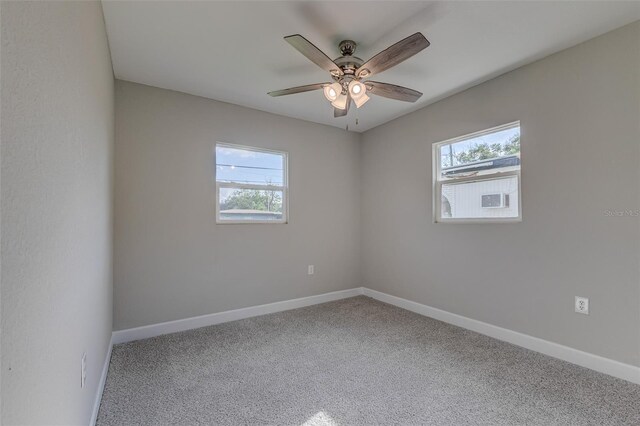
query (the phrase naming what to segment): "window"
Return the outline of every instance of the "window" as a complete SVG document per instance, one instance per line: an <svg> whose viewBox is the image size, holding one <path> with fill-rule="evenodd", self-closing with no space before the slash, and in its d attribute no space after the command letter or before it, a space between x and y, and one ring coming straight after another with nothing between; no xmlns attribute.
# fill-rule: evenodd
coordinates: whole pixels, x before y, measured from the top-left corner
<svg viewBox="0 0 640 426"><path fill-rule="evenodd" d="M521 220L520 176L521 165L520 142L520 123L516 122L439 143L433 145L434 222L512 222Z"/></svg>
<svg viewBox="0 0 640 426"><path fill-rule="evenodd" d="M216 223L232 224L247 223L286 223L288 195L287 186L287 153L243 146L218 143L215 150L216 204Z"/></svg>

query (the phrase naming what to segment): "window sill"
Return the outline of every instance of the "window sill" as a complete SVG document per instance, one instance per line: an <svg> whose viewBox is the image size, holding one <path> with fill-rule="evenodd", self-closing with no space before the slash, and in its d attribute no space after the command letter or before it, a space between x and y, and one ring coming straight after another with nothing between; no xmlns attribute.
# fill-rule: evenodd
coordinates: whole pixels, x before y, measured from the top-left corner
<svg viewBox="0 0 640 426"><path fill-rule="evenodd" d="M432 221L435 224L494 224L517 223L521 223L523 218L519 217L517 218L493 218L471 219L441 219Z"/></svg>
<svg viewBox="0 0 640 426"><path fill-rule="evenodd" d="M278 225L283 225L288 223L288 221L286 220L278 221L272 220L274 221L250 221L246 220L242 221L230 221L222 220L224 221L216 220L216 225L241 225L245 224L256 225L256 224L263 225L269 225L273 224Z"/></svg>

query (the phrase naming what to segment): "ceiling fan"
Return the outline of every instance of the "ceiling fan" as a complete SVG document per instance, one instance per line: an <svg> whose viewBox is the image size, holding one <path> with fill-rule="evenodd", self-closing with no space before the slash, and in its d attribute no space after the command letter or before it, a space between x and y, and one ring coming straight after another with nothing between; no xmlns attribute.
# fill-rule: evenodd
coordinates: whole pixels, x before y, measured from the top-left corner
<svg viewBox="0 0 640 426"><path fill-rule="evenodd" d="M368 93L392 99L409 102L415 102L421 97L423 93L401 86L368 80L363 80L388 69L402 62L428 47L430 43L421 33L417 32L384 50L365 62L352 54L356 51L356 43L351 40L343 40L338 46L342 56L332 60L324 53L300 34L284 37L285 40L306 57L321 68L331 74L333 82L318 83L269 92L268 94L274 97L323 89L325 97L329 100L334 108L334 117L346 116L352 100L358 109L369 100Z"/></svg>

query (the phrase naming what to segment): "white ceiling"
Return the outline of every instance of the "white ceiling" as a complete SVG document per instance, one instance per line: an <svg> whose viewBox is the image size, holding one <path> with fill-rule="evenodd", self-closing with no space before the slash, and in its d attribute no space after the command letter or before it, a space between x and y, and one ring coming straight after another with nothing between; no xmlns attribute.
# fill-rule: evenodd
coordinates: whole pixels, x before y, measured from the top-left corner
<svg viewBox="0 0 640 426"><path fill-rule="evenodd" d="M203 2L173 1L104 1L104 11L114 70L116 78L179 91L292 117L344 128L349 123L349 130L364 131L503 73L636 20L640 19L640 2L398 2L334 2L215 1ZM421 32L432 42L430 47L394 68L375 76L375 80L406 86L424 92L423 97L415 105L374 96L361 110L353 108L347 117L334 119L332 109L319 91L274 98L267 95L268 91L330 80L328 74L309 61L283 40L283 36L300 33L333 58L340 56L336 45L343 39L354 39L358 44L356 55L365 60L392 44L417 31Z"/></svg>

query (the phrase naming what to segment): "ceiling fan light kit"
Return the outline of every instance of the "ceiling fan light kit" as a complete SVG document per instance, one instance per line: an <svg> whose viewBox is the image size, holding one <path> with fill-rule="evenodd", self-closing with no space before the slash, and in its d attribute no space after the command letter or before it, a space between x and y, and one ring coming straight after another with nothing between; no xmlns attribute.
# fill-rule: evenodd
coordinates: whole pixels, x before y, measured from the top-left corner
<svg viewBox="0 0 640 426"><path fill-rule="evenodd" d="M342 93L338 95L336 99L331 102L331 105L335 108L337 108L343 110L347 108L347 104L348 96Z"/></svg>
<svg viewBox="0 0 640 426"><path fill-rule="evenodd" d="M331 84L327 84L324 88L324 94L327 99L331 102L335 101L342 92L342 87L340 83L336 82Z"/></svg>
<svg viewBox="0 0 640 426"><path fill-rule="evenodd" d="M349 84L348 88L351 98L354 102L357 108L359 108L367 102L370 98L366 93L366 86L359 81L354 79Z"/></svg>
<svg viewBox="0 0 640 426"><path fill-rule="evenodd" d="M352 54L356 51L357 44L351 40L344 40L339 45L339 49L342 55L334 60L330 58L305 38L298 34L284 37L285 40L306 57L324 70L330 73L333 82L318 83L270 92L268 94L274 97L322 89L325 97L334 108L334 117L346 116L352 100L358 109L365 104L370 98L366 92L391 99L409 102L415 102L422 96L420 92L404 87L386 83L361 80L393 67L416 54L431 44L419 31L384 50L365 62Z"/></svg>

